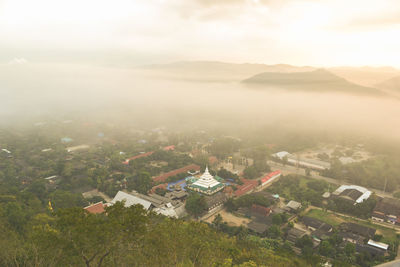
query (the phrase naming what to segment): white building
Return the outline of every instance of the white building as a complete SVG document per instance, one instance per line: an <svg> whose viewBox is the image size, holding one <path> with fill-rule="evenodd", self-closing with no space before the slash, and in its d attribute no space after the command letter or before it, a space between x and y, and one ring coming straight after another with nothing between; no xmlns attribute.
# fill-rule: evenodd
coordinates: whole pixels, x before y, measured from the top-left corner
<svg viewBox="0 0 400 267"><path fill-rule="evenodd" d="M196 181L188 186L189 189L206 194L207 195L211 195L216 193L224 188L224 184L218 181L209 173L208 168L207 166L205 170L205 171L201 177Z"/></svg>

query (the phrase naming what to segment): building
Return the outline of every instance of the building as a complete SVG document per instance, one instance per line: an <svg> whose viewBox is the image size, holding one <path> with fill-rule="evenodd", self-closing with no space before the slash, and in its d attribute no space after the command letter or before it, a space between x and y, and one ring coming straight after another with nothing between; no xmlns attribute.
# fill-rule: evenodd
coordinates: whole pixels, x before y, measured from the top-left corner
<svg viewBox="0 0 400 267"><path fill-rule="evenodd" d="M298 228L293 228L288 231L287 240L293 244L297 241L296 240L306 235L306 231L303 230Z"/></svg>
<svg viewBox="0 0 400 267"><path fill-rule="evenodd" d="M138 204L143 206L145 210L152 211L158 214L161 214L169 217L173 217L177 218L182 217L185 213L184 203L179 200L175 200L155 194L144 195L134 191L128 194L120 190L111 202L113 204L119 201L125 201L125 207L130 207L130 206Z"/></svg>
<svg viewBox="0 0 400 267"><path fill-rule="evenodd" d="M312 217L304 216L302 219L302 223L309 229L312 231L320 230L324 232L331 232L333 229L334 228L330 225Z"/></svg>
<svg viewBox="0 0 400 267"><path fill-rule="evenodd" d="M302 206L301 203L291 200L286 206L285 208L289 211L293 211L295 212L299 210Z"/></svg>
<svg viewBox="0 0 400 267"><path fill-rule="evenodd" d="M191 164L181 168L165 173L156 177L152 177L155 182L165 182L169 177L174 176L178 174L188 172L192 170L197 171L199 171L201 167L195 164Z"/></svg>
<svg viewBox="0 0 400 267"><path fill-rule="evenodd" d="M272 172L268 174L261 179L261 186L264 186L271 183L282 175L281 171L279 170Z"/></svg>
<svg viewBox="0 0 400 267"><path fill-rule="evenodd" d="M105 208L106 206L103 202L100 202L93 204L86 207L84 209L90 213L94 214L98 214L103 213L105 212Z"/></svg>
<svg viewBox="0 0 400 267"><path fill-rule="evenodd" d="M222 192L221 192L216 193L216 194L208 196L205 197L205 201L207 206L207 211L210 212L222 206L227 200L227 199L226 195Z"/></svg>
<svg viewBox="0 0 400 267"><path fill-rule="evenodd" d="M373 211L372 215L372 219L374 220L383 222L384 221L394 224L400 224L400 199L384 198L383 199L379 201Z"/></svg>
<svg viewBox="0 0 400 267"><path fill-rule="evenodd" d="M366 200L371 196L372 192L363 187L354 185L342 185L332 193L333 198L334 197L338 197L347 200L353 204L354 205L358 204Z"/></svg>
<svg viewBox="0 0 400 267"><path fill-rule="evenodd" d="M251 221L251 222L247 224L247 228L259 234L261 234L265 232L270 226L267 224L255 221Z"/></svg>
<svg viewBox="0 0 400 267"><path fill-rule="evenodd" d="M73 152L81 150L85 150L89 149L89 145L79 145L77 146L67 147L67 152Z"/></svg>
<svg viewBox="0 0 400 267"><path fill-rule="evenodd" d="M152 203L148 201L124 192L122 191L118 191L118 192L111 202L111 204L115 204L116 202L120 202L124 201L125 202L124 205L125 207L129 207L133 205L142 205L145 210L150 210L152 206Z"/></svg>
<svg viewBox="0 0 400 267"><path fill-rule="evenodd" d="M353 223L342 223L340 226L340 231L342 232L351 233L362 236L362 237L370 239L375 235L376 231L376 229Z"/></svg>
<svg viewBox="0 0 400 267"><path fill-rule="evenodd" d="M373 239L370 239L367 244L373 247L383 250L384 252L388 252L387 251L389 247L389 245L381 242L377 242L372 240Z"/></svg>
<svg viewBox="0 0 400 267"><path fill-rule="evenodd" d="M299 157L286 151L282 151L271 155L275 158L283 161L286 157L288 163L293 165L296 166L313 169L317 170L321 170L330 169L331 165L329 162L321 161L322 160L311 159Z"/></svg>
<svg viewBox="0 0 400 267"><path fill-rule="evenodd" d="M243 178L241 179L243 183L244 184L237 186L237 190L234 193L236 197L239 197L245 194L250 192L259 185L257 180L248 180Z"/></svg>
<svg viewBox="0 0 400 267"><path fill-rule="evenodd" d="M209 173L208 168L209 167L206 167L205 172L201 175L199 179L198 179L193 183L188 185L187 187L192 190L198 192L202 193L206 195L212 195L222 190L225 186L225 185L216 179Z"/></svg>

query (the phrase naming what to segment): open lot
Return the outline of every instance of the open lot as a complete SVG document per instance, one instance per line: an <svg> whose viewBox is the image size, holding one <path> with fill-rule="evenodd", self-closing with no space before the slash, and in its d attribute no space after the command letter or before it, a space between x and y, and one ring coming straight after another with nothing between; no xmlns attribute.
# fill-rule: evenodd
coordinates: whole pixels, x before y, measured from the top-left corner
<svg viewBox="0 0 400 267"><path fill-rule="evenodd" d="M206 219L206 222L211 223L217 215L218 214L220 214L222 217L224 222L228 222L226 223L230 226L236 226L247 225L250 221L250 219L242 217L236 216L234 214L230 213L225 210L221 210L221 211Z"/></svg>

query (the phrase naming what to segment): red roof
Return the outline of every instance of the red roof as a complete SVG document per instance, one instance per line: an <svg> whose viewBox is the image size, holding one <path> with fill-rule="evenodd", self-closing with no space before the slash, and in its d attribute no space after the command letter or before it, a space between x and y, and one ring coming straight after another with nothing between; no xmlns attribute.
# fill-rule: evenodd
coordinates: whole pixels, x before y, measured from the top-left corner
<svg viewBox="0 0 400 267"><path fill-rule="evenodd" d="M171 146L167 146L163 148L166 152L167 151L175 150L175 145L169 145Z"/></svg>
<svg viewBox="0 0 400 267"><path fill-rule="evenodd" d="M137 155L129 158L125 160L122 164L129 165L129 163L132 159L133 160L140 158L149 156L153 154L155 152L153 151L149 152L148 152Z"/></svg>
<svg viewBox="0 0 400 267"><path fill-rule="evenodd" d="M163 174L159 176L153 178L154 181L159 182L165 182L165 180L169 177L174 176L178 174L186 172L190 170L194 170L199 171L201 167L195 164L191 164L191 165L186 166L182 168L171 171Z"/></svg>
<svg viewBox="0 0 400 267"><path fill-rule="evenodd" d="M258 181L256 180L252 180L242 179L242 180L244 184L236 187L239 188L235 191L235 195L237 196L241 196L250 191L257 186L258 186Z"/></svg>
<svg viewBox="0 0 400 267"><path fill-rule="evenodd" d="M105 211L104 207L105 207L103 203L101 202L97 202L99 203L94 204L84 208L84 209L90 213L95 214L103 213Z"/></svg>
<svg viewBox="0 0 400 267"><path fill-rule="evenodd" d="M272 178L276 176L281 174L281 171L279 170L272 172L268 174L261 179L262 184L263 184Z"/></svg>

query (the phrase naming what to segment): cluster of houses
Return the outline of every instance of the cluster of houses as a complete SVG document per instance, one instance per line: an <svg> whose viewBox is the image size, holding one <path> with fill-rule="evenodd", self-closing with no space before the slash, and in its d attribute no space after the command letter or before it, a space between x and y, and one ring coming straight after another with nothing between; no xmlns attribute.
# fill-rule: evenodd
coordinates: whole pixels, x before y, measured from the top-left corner
<svg viewBox="0 0 400 267"><path fill-rule="evenodd" d="M365 252L375 256L385 256L388 252L389 245L384 243L378 242L373 240L376 232L376 229L353 223L346 222L348 223L342 223L338 228L337 235L343 239L342 247L347 243L351 243L355 245L356 252ZM318 247L321 242L330 238L334 233L333 226L314 218L305 216L300 219L301 227L294 227L288 231L287 240L293 244L295 244L296 240L308 234L312 239L314 248Z"/></svg>
<svg viewBox="0 0 400 267"><path fill-rule="evenodd" d="M383 222L387 222L393 224L400 224L400 200L398 199L386 198L382 198L377 204L373 211L372 215L372 219L376 221Z"/></svg>

